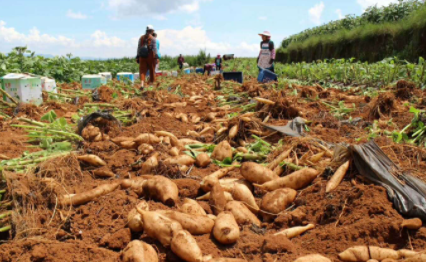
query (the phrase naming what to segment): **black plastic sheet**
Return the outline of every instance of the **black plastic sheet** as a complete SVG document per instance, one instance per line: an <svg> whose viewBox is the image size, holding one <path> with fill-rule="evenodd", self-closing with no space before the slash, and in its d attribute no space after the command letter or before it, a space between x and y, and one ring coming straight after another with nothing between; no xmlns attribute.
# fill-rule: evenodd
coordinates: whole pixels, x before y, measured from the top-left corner
<svg viewBox="0 0 426 262"><path fill-rule="evenodd" d="M402 172L398 166L393 162L389 158L373 140L365 144L348 146L350 153L356 168L360 174L373 182L386 188L388 195L398 212L408 217L416 217L426 221L426 185L423 181L408 174Z"/></svg>
<svg viewBox="0 0 426 262"><path fill-rule="evenodd" d="M119 120L117 119L107 111L104 111L100 112L95 112L85 116L81 118L78 122L78 134L81 135L83 129L90 123L100 118L104 119L104 120L113 122L119 126L120 128L121 126L121 124Z"/></svg>

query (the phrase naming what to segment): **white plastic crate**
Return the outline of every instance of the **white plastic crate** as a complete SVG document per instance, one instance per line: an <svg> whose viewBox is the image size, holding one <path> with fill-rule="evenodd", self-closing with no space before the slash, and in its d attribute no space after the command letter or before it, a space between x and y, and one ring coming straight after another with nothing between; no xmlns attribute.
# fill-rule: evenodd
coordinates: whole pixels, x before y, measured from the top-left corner
<svg viewBox="0 0 426 262"><path fill-rule="evenodd" d="M21 74L11 73L0 78L1 82L1 87L10 95L17 100L21 102L34 104L38 105L42 104L43 100L42 95L42 85L40 77L28 74ZM8 101L7 97L3 96L3 101Z"/></svg>
<svg viewBox="0 0 426 262"><path fill-rule="evenodd" d="M57 93L57 88L55 80L47 77L41 77L42 90L45 91L50 92Z"/></svg>

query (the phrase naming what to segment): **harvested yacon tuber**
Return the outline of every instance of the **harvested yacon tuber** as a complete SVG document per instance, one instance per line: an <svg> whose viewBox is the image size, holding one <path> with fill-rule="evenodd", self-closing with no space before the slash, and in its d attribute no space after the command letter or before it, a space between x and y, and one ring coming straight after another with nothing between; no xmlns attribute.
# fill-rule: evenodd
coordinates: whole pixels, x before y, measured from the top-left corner
<svg viewBox="0 0 426 262"><path fill-rule="evenodd" d="M148 174L152 173L152 172L158 165L158 153L156 152L143 163L141 167L140 172L141 175Z"/></svg>
<svg viewBox="0 0 426 262"><path fill-rule="evenodd" d="M232 190L232 196L234 200L240 201L247 205L248 208L253 212L257 214L259 210L259 207L250 189L246 184L244 181L235 181Z"/></svg>
<svg viewBox="0 0 426 262"><path fill-rule="evenodd" d="M204 209L199 205L197 201L193 200L194 199L185 198L181 207L180 206L180 211L187 214L196 215L207 215Z"/></svg>
<svg viewBox="0 0 426 262"><path fill-rule="evenodd" d="M99 157L95 155L83 155L81 156L77 156L77 159L87 163L94 166L105 166L106 164L106 162Z"/></svg>
<svg viewBox="0 0 426 262"><path fill-rule="evenodd" d="M402 224L401 225L402 228L406 228L412 230L417 230L421 228L422 226L422 220L421 220L418 218L412 218L414 219L409 219L403 220Z"/></svg>
<svg viewBox="0 0 426 262"><path fill-rule="evenodd" d="M202 252L193 236L188 231L184 230L180 230L174 234L171 244L171 251L179 257L185 261L190 262L201 262L203 258Z"/></svg>
<svg viewBox="0 0 426 262"><path fill-rule="evenodd" d="M158 262L158 255L155 249L150 245L142 241L138 240L132 240L126 247L123 251L122 256L122 261L125 262Z"/></svg>
<svg viewBox="0 0 426 262"><path fill-rule="evenodd" d="M328 193L334 190L340 184L349 168L350 161L347 161L338 168L332 177L331 177L326 186L326 193Z"/></svg>
<svg viewBox="0 0 426 262"><path fill-rule="evenodd" d="M233 152L231 145L226 141L223 141L220 143L215 147L211 156L214 160L215 159L219 161L222 161L227 158L231 158L232 160Z"/></svg>
<svg viewBox="0 0 426 262"><path fill-rule="evenodd" d="M210 205L213 209L215 215L217 215L224 211L225 206L227 202L225 195L225 192L219 183L218 182L214 184L210 193L210 197L209 202Z"/></svg>
<svg viewBox="0 0 426 262"><path fill-rule="evenodd" d="M272 170L259 164L252 162L246 162L241 165L240 172L243 177L249 181L253 183L259 184L263 184L269 181L279 178L280 177L276 176Z"/></svg>
<svg viewBox="0 0 426 262"><path fill-rule="evenodd" d="M265 221L270 221L275 218L275 214L276 215L283 211L295 200L297 193L294 189L286 188L278 189L268 193L262 198L261 207L260 205L261 210L267 212L261 212L263 217Z"/></svg>
<svg viewBox="0 0 426 262"><path fill-rule="evenodd" d="M248 209L244 203L237 201L231 201L226 204L225 209L227 211L231 212L233 215L236 221L239 225L244 225L248 224L249 225L254 224L259 227L261 226L261 223L259 219Z"/></svg>
<svg viewBox="0 0 426 262"><path fill-rule="evenodd" d="M171 180L163 176L154 176L146 181L143 185L143 190L144 194L159 200L163 203L169 206L174 206L179 200L179 190L176 184Z"/></svg>
<svg viewBox="0 0 426 262"><path fill-rule="evenodd" d="M160 139L156 135L145 133L143 134L141 134L132 141L138 144L138 145L145 144L149 144L151 145L160 143Z"/></svg>
<svg viewBox="0 0 426 262"><path fill-rule="evenodd" d="M127 217L127 224L131 231L134 232L142 232L143 230L143 223L141 214L138 212L136 208L133 208L129 213ZM143 200L139 203L138 203L136 207L141 208L139 209L147 211L149 210L149 206L147 202L144 200Z"/></svg>
<svg viewBox="0 0 426 262"><path fill-rule="evenodd" d="M210 234L212 230L214 225L214 221L205 215L192 215L176 211L168 210L163 210L159 211L156 211L167 217L180 223L183 229L187 230L192 234L197 235Z"/></svg>
<svg viewBox="0 0 426 262"><path fill-rule="evenodd" d="M208 154L206 153L202 153L198 154L195 160L195 163L197 167L199 167L203 168L208 166L211 162L211 160Z"/></svg>
<svg viewBox="0 0 426 262"><path fill-rule="evenodd" d="M291 174L287 176L276 179L265 183L261 185L259 184L254 184L254 186L260 189L269 191L273 191L280 188L286 188L284 187L291 188L297 190L304 188L308 185L317 177L319 173L317 170L310 168L304 168Z"/></svg>
<svg viewBox="0 0 426 262"><path fill-rule="evenodd" d="M315 228L315 225L313 224L307 224L309 225L296 227L289 228L274 234L275 235L283 235L287 237L289 239L296 237L311 229Z"/></svg>
<svg viewBox="0 0 426 262"><path fill-rule="evenodd" d="M195 159L190 156L185 154L186 155L180 155L175 157L169 158L164 161L165 164L170 164L183 165L190 166L194 164L195 163Z"/></svg>
<svg viewBox="0 0 426 262"><path fill-rule="evenodd" d="M240 231L237 223L235 220L234 216L229 212L222 212L217 216L213 230L213 235L218 242L222 244L231 244L236 243L240 236Z"/></svg>
<svg viewBox="0 0 426 262"><path fill-rule="evenodd" d="M160 241L163 246L169 246L172 240L174 234L183 229L180 223L165 216L157 212L145 211L137 207L137 211L142 215L143 226L144 228L144 232L149 236Z"/></svg>
<svg viewBox="0 0 426 262"><path fill-rule="evenodd" d="M314 255L309 255L301 257L293 261L294 262L331 262L331 260L321 255L317 254L312 254Z"/></svg>
<svg viewBox="0 0 426 262"><path fill-rule="evenodd" d="M93 200L99 197L107 194L112 192L117 189L120 185L121 184L117 182L113 182L115 183L101 185L91 190L82 193L66 195L62 197L61 202L62 205L75 205L73 206L84 204Z"/></svg>

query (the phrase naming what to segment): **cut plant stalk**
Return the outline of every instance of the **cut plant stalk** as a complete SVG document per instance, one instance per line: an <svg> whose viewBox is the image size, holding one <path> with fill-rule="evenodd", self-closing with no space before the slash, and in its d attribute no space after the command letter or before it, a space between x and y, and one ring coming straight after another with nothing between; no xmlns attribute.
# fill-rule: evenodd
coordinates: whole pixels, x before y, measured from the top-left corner
<svg viewBox="0 0 426 262"><path fill-rule="evenodd" d="M13 104L17 105L19 104L17 100L15 99L4 90L1 88L0 87L0 92L11 100Z"/></svg>

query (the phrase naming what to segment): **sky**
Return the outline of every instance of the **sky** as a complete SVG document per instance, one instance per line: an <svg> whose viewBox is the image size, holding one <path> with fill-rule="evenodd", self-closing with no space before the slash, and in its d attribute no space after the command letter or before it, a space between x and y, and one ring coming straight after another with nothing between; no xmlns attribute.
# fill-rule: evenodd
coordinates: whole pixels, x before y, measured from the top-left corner
<svg viewBox="0 0 426 262"><path fill-rule="evenodd" d="M175 56L181 53L185 55L196 54L202 49L214 56L218 54L234 54L239 57L258 56L260 39L258 34L266 30L272 34L272 39L278 46L284 38L309 28L340 19L349 14L361 15L368 6L376 5L381 6L398 1L396 0L281 0L152 0L5 0L0 0L1 9L0 18L0 52L8 54L14 46L26 46L37 54L52 55L65 55L70 53L74 56L97 58L135 57L138 39L144 32L147 25L153 25L158 34L161 54Z"/></svg>

